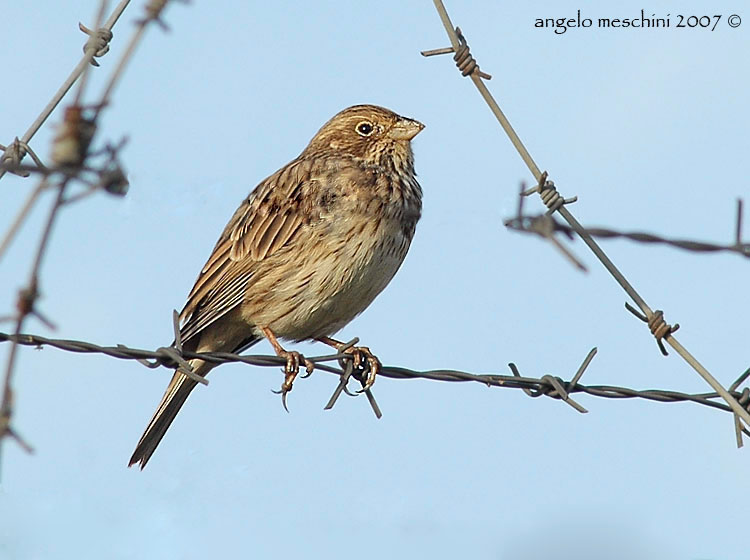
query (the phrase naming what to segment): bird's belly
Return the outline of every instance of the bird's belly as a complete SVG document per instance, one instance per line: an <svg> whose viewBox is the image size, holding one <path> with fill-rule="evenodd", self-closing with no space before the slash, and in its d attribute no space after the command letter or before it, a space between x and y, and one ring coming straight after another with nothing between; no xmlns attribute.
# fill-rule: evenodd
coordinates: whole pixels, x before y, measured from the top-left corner
<svg viewBox="0 0 750 560"><path fill-rule="evenodd" d="M386 286L398 270L408 249L409 242L398 222L385 220L378 222L348 224L345 219L335 226L313 232L304 242L304 247L298 246L294 252L296 264L289 275L289 267L277 267L287 271L285 277L274 278L274 270L269 270L265 279L258 284L265 284L264 305L250 305L255 311L252 321L256 326L268 326L277 336L296 341L332 335L363 311Z"/></svg>

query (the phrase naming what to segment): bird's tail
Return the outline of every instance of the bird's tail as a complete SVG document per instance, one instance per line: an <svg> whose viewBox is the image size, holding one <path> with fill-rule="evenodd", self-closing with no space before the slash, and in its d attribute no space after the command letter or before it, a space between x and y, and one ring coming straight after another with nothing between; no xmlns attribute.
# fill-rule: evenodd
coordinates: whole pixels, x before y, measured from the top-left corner
<svg viewBox="0 0 750 560"><path fill-rule="evenodd" d="M144 468L190 393L197 383L178 371L174 375L166 390L158 407L136 447L128 466L140 463L140 469ZM199 375L205 376L213 365L200 360L191 360L193 371Z"/></svg>

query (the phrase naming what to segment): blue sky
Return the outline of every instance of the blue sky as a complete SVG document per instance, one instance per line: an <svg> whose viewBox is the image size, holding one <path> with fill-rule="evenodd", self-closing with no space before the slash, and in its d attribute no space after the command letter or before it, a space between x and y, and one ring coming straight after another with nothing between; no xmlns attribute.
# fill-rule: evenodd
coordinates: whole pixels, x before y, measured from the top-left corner
<svg viewBox="0 0 750 560"><path fill-rule="evenodd" d="M365 399L342 398L331 412L322 410L337 380L322 373L296 383L286 413L272 392L281 382L280 371L231 364L212 372L210 386L196 389L144 473L125 466L172 373L109 358L24 349L17 364L15 426L37 450L28 456L10 441L2 446L0 552L10 558L60 558L351 557L503 558L726 559L745 558L748 451L735 449L731 415L693 405L578 398L591 413L582 416L562 403L478 385L380 379L373 389L385 416L376 421ZM170 4L165 15L172 32L149 31L102 118L99 140L130 137L123 155L130 182L128 197L93 196L61 213L42 273L40 309L59 326L54 334L31 319L27 332L153 349L171 341L171 311L180 307L227 219L254 185L298 154L323 122L353 103L378 103L427 124L414 143L417 170L425 193L423 218L403 268L372 306L338 335L343 340L358 336L387 364L420 369L448 368L502 374L513 360L525 375L571 377L591 346L600 349L583 382L700 392L710 389L679 357L662 358L644 325L623 309L624 295L578 241L571 248L592 270L586 276L573 269L548 243L505 230L502 221L515 211L518 184L532 179L469 80L460 78L449 57L421 58L419 51L449 44L431 2L213 3ZM748 193L743 171L747 156L749 16L741 3L715 1L709 12L725 16L715 29L572 29L562 35L533 27L537 17L635 17L642 7L657 14L705 15L704 3L490 2L448 2L452 21L461 26L483 70L494 75L488 85L536 160L566 196L580 197L571 211L585 224L729 243L733 236L735 199ZM682 326L678 338L726 386L749 366L746 328L748 262L735 255L696 255L612 240L602 246L651 305ZM91 0L4 5L0 33L6 48L0 143L22 134L79 59L84 38L76 29L78 20L90 25L98 4ZM0 263L0 316L11 310L16 291L24 282L50 197L46 197ZM89 101L97 96L141 13L136 1L116 27L111 50L91 76ZM9 176L1 181L0 228L5 228L34 182ZM31 144L45 158L59 111ZM317 344L298 347L310 356L329 352ZM725 21L735 12L746 20L734 30ZM272 353L266 342L252 351Z"/></svg>

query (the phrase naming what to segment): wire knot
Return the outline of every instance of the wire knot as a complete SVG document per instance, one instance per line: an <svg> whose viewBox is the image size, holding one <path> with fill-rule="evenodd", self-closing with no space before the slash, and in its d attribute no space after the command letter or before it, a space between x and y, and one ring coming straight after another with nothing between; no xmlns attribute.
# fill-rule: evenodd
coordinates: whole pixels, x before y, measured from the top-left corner
<svg viewBox="0 0 750 560"><path fill-rule="evenodd" d="M20 166L23 159L27 153L27 146L17 136L12 143L6 148L0 145L0 149L4 149L2 156L0 156L0 167L6 168L9 172L22 177L27 177L31 174L27 171L13 169Z"/></svg>
<svg viewBox="0 0 750 560"><path fill-rule="evenodd" d="M466 77L472 74L476 74L482 78L490 80L492 76L481 71L478 64L471 54L468 44L459 27L456 27L455 31L459 42L459 48L456 50L453 58L457 67L463 76Z"/></svg>
<svg viewBox="0 0 750 560"><path fill-rule="evenodd" d="M589 353L570 382L566 383L561 378L549 375L545 375L540 378L534 388L522 386L520 388L530 397L548 396L552 398L559 399L566 403L576 410L581 413L588 413L586 409L570 397L570 393L577 385L581 377L595 355L598 349L593 348ZM513 363L509 363L508 365L514 377L518 378L522 378L517 366Z"/></svg>
<svg viewBox="0 0 750 560"><path fill-rule="evenodd" d="M557 191L552 181L547 181L540 190L540 197L545 205L548 209L548 214L553 213L566 203L563 198Z"/></svg>
<svg viewBox="0 0 750 560"><path fill-rule="evenodd" d="M665 356L669 355L663 343L663 339L677 331L681 327L677 323L673 326L664 321L663 310L655 310L647 317L626 302L625 305L627 309L637 317L648 324L650 331L655 338L661 352Z"/></svg>
<svg viewBox="0 0 750 560"><path fill-rule="evenodd" d="M538 192L542 201L549 210L545 214L550 215L563 206L577 201L577 197L574 197L566 199L561 196L556 189L554 182L547 179L548 174L545 170L540 177L537 185L528 190L522 191L521 196L527 196Z"/></svg>
<svg viewBox="0 0 750 560"><path fill-rule="evenodd" d="M32 284L26 288L19 290L16 305L17 310L20 315L28 315L34 312L35 303L39 295L37 289L36 282L32 282Z"/></svg>
<svg viewBox="0 0 750 560"><path fill-rule="evenodd" d="M164 31L168 31L169 28L165 22L161 18L162 12L166 6L169 0L149 0L144 9L146 13L146 17L137 22L142 25L152 21L161 27Z"/></svg>
<svg viewBox="0 0 750 560"><path fill-rule="evenodd" d="M208 380L196 373L190 363L183 357L181 348L171 347L159 347L156 352L160 354L178 366L176 369L180 373L199 384L208 385Z"/></svg>
<svg viewBox="0 0 750 560"><path fill-rule="evenodd" d="M102 27L95 30L91 30L81 23L79 21L79 29L90 37L89 38L84 45L83 48L84 53L88 53L91 50L93 50L93 57L101 57L109 52L109 43L113 37L112 30ZM92 66L100 66L98 62L92 58L90 62Z"/></svg>
<svg viewBox="0 0 750 560"><path fill-rule="evenodd" d="M60 166L78 166L82 164L88 153L88 149L96 129L95 120L84 117L84 108L78 105L66 108L63 122L58 133L54 138L51 153L51 159Z"/></svg>
<svg viewBox="0 0 750 560"><path fill-rule="evenodd" d="M466 40L459 27L455 27L455 31L459 44L458 50L452 47L442 48L425 51L421 51L421 54L426 57L451 53L455 53L453 58L459 70L464 77L475 74L481 78L489 80L493 76L481 71L478 64L471 54Z"/></svg>

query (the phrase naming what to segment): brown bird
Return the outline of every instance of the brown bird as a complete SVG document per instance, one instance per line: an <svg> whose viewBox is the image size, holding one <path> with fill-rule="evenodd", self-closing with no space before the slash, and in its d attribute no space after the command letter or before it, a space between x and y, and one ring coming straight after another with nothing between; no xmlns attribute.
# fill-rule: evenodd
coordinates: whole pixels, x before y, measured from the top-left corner
<svg viewBox="0 0 750 560"><path fill-rule="evenodd" d="M301 360L309 373L314 366L297 352L284 350L276 338L293 341L318 340L338 349L344 345L330 337L363 311L388 284L404 260L421 214L422 191L416 179L410 142L425 126L379 106L357 105L345 109L324 124L299 156L275 173L261 182L241 204L224 230L202 270L181 313L180 336L184 350L195 352L241 352L265 337L269 340L278 356L287 360L281 398L292 388ZM129 462L144 468L196 382L177 370ZM350 348L356 363L366 360L370 366L365 388L372 384L381 362L365 347ZM197 358L189 361L192 371L203 377L215 366Z"/></svg>

